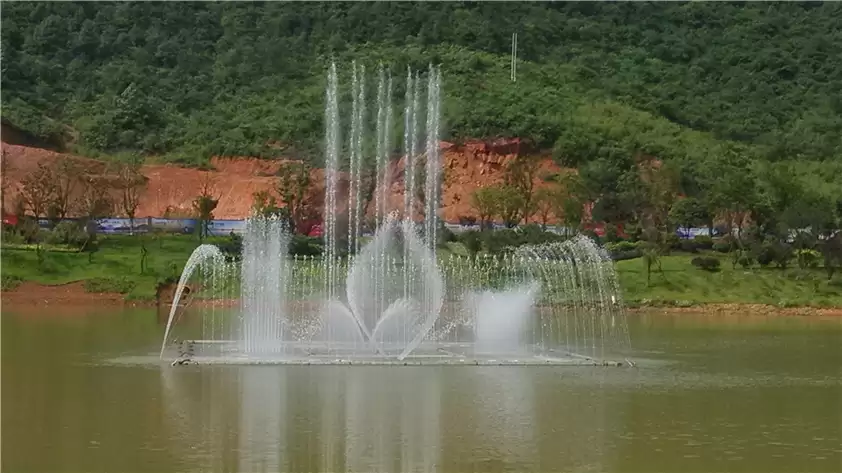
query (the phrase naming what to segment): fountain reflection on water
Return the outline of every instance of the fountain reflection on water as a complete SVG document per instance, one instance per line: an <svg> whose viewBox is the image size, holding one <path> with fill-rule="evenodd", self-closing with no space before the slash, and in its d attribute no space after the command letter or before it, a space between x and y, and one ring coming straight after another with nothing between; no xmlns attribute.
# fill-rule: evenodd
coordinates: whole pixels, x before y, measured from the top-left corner
<svg viewBox="0 0 842 473"><path fill-rule="evenodd" d="M376 98L374 223L378 226L371 241L362 246L363 196L361 178L366 139L365 67L352 64L352 107L350 124L348 178L347 233L336 223L339 210L340 147L339 82L335 63L329 69L326 95L325 250L322 258L288 258L289 235L280 220L254 217L246 225L241 262L225 262L207 245L200 246L191 258L192 265L205 264L198 286L206 300L240 298L239 310L232 314L211 302L201 305L202 333L185 326L177 336L171 332L177 304L173 305L162 348L163 358L167 347L180 348L179 361L214 363L402 363L406 364L495 363L533 364L590 362L605 359L606 349L627 349L628 336L612 262L605 252L587 238L579 237L557 244L521 248L502 257L440 258L436 253L441 193L441 161L439 147L441 72L431 65L426 76L426 111L421 105L421 75L408 70L404 116L404 185L403 209L388 209L386 193L392 184L389 179L392 119L392 77L380 66ZM189 280L193 267L188 263L175 296ZM422 195L416 178L423 164L424 187ZM421 116L425 117L425 140L419 140ZM346 244L351 256L339 257ZM423 143L425 152L418 154L419 141ZM419 234L418 221L423 221L423 234Z"/></svg>

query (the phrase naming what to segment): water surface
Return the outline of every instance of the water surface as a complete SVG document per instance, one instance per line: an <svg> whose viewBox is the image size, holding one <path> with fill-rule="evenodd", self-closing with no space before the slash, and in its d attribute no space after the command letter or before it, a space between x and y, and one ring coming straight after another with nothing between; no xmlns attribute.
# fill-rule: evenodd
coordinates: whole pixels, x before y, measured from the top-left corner
<svg viewBox="0 0 842 473"><path fill-rule="evenodd" d="M6 309L2 312L2 470L12 472L353 471L431 471L464 473L469 471L760 472L839 472L842 468L842 319L635 315L629 320L637 368L549 367L429 367L299 366L177 367L111 362L157 352L164 329L151 310L129 310L121 313L88 311L23 312Z"/></svg>

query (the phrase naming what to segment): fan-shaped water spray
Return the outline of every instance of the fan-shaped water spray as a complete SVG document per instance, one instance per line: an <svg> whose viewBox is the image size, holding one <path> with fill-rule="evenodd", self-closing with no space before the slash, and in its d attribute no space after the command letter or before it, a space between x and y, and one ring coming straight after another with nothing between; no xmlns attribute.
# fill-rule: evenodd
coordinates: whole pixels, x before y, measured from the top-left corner
<svg viewBox="0 0 842 473"><path fill-rule="evenodd" d="M200 264L210 260L217 264L222 260L222 254L216 246L204 244L199 246L194 250L186 263L177 285L171 307L165 330L161 351L161 357L164 354L175 315L178 309L181 298L189 280L195 270Z"/></svg>

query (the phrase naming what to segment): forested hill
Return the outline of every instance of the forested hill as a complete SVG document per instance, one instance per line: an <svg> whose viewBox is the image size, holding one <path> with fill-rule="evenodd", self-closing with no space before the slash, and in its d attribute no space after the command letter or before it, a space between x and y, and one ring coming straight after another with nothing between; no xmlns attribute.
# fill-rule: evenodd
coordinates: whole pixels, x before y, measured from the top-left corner
<svg viewBox="0 0 842 473"><path fill-rule="evenodd" d="M842 3L525 3L414 3L400 2L334 3L144 2L130 3L3 2L2 9L2 120L41 138L62 141L85 155L133 151L192 163L214 154L242 155L311 154L319 145L322 133L325 67L330 57L338 59L346 83L351 58L366 63L372 72L381 60L401 79L407 66L423 69L430 61L441 64L444 77L445 138L520 136L543 148L553 147L572 164L597 156L636 152L696 159L727 149L770 160L842 160ZM510 38L516 30L520 60L517 83L509 81ZM402 80L396 80L395 97L402 97Z"/></svg>

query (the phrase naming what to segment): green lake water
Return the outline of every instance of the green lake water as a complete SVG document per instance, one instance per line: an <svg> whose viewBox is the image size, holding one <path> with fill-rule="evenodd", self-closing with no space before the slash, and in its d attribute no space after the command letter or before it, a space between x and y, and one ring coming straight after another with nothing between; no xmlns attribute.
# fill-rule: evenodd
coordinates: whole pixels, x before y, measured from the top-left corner
<svg viewBox="0 0 842 473"><path fill-rule="evenodd" d="M404 471L443 472L842 472L842 318L775 318L697 315L631 315L629 324L636 368L548 367L180 366L117 362L157 352L164 329L151 310L130 310L120 313L75 310L71 315L56 307L47 311L2 311L2 472L190 472L197 471L394 472Z"/></svg>

